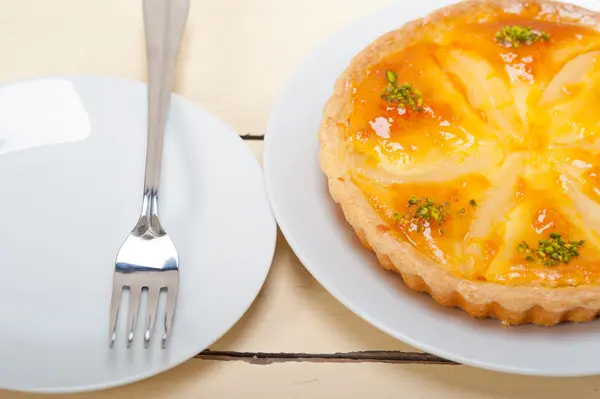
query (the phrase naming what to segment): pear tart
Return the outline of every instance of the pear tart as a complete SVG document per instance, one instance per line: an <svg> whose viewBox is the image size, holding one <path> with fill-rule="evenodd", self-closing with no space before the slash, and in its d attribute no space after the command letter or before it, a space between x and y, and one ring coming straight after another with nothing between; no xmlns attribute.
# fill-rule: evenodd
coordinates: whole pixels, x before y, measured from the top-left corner
<svg viewBox="0 0 600 399"><path fill-rule="evenodd" d="M595 318L600 308L600 15L568 4L543 1L466 1L440 10L379 38L355 57L336 84L332 98L327 102L319 132L321 166L328 178L330 192L365 247L373 251L384 268L398 272L411 289L427 292L443 306L456 306L477 317L494 317L507 324L532 323L550 326L563 321L585 322Z"/></svg>

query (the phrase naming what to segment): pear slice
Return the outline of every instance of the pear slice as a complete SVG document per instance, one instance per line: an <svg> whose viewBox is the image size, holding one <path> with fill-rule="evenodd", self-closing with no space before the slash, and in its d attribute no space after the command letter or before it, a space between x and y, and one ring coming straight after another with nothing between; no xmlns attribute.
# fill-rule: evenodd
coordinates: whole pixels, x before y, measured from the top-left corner
<svg viewBox="0 0 600 399"><path fill-rule="evenodd" d="M482 201L482 205L478 207L467 238L464 245L465 261L463 267L463 272L468 275L473 275L473 273L483 274L487 265L484 264L483 242L494 229L497 224L506 221L507 216L516 204L515 188L524 165L525 160L525 156L516 154L509 156L500 169L491 179L492 184L485 193Z"/></svg>
<svg viewBox="0 0 600 399"><path fill-rule="evenodd" d="M525 130L525 122L522 118L522 113L515 104L513 95L507 83L495 69L484 59L467 51L456 49L438 51L435 55L439 63L447 74L454 76L461 84L472 107L485 114L489 123L502 135L506 137L522 137Z"/></svg>
<svg viewBox="0 0 600 399"><path fill-rule="evenodd" d="M600 205L581 192L577 184L565 175L561 175L561 181L566 194L570 199L572 203L561 206L561 210L566 217L575 222L580 226L585 240L591 245L600 250L600 237L596 232L600 231Z"/></svg>
<svg viewBox="0 0 600 399"><path fill-rule="evenodd" d="M545 107L553 104L561 100L568 99L567 93L569 86L576 85L584 86L591 79L593 72L597 71L599 65L598 62L600 55L600 51L592 51L578 55L566 63L547 85L542 94L538 102L538 107Z"/></svg>
<svg viewBox="0 0 600 399"><path fill-rule="evenodd" d="M355 169L358 169L367 177L382 184L397 184L434 182L436 183L452 181L464 175L471 173L485 173L492 170L497 169L504 159L502 152L490 146L482 148L473 155L466 157L459 155L453 155L445 157L437 162L422 167L404 168L402 169L394 168L393 164L380 163L376 169L372 168L365 164L355 163Z"/></svg>

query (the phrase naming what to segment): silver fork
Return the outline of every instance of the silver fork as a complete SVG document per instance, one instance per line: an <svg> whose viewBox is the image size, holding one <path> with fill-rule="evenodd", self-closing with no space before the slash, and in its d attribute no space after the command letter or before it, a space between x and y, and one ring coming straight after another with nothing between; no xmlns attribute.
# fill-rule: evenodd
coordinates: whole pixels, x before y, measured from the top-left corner
<svg viewBox="0 0 600 399"><path fill-rule="evenodd" d="M127 348L132 344L143 289L147 291L147 313L145 319L144 345L147 349L153 331L161 291L166 291L166 301L162 345L165 349L172 326L178 294L179 273L178 268L178 254L174 243L161 226L158 216L159 188L165 124L169 107L175 62L180 45L189 10L189 0L144 0L143 5L148 69L148 121L147 144L144 191L141 215L133 230L121 246L116 260L110 309L110 346L113 347L116 337L116 328L123 290L130 288L127 328Z"/></svg>

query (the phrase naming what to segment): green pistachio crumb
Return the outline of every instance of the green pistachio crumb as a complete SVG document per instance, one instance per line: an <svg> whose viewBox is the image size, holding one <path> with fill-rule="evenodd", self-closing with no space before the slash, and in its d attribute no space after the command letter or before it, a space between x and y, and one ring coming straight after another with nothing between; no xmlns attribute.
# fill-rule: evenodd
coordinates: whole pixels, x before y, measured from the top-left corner
<svg viewBox="0 0 600 399"><path fill-rule="evenodd" d="M469 203L471 204L469 205L476 207L477 205L477 203L475 199L470 199Z"/></svg>
<svg viewBox="0 0 600 399"><path fill-rule="evenodd" d="M386 78L388 83L386 88L381 96L384 99L389 102L396 102L405 108L410 108L419 112L423 110L423 100L421 92L410 85L406 83L398 85L397 74L390 70L386 70Z"/></svg>
<svg viewBox="0 0 600 399"><path fill-rule="evenodd" d="M397 74L394 72L390 70L387 70L386 73L386 77L389 83L395 84L397 81Z"/></svg>
<svg viewBox="0 0 600 399"><path fill-rule="evenodd" d="M449 213L448 208L450 202L445 202L441 204L436 204L431 198L425 197L419 199L413 194L408 201L408 214L396 217L397 213L394 214L394 219L398 220L407 221L411 220L415 223L419 225L419 231L425 231L420 228L425 226L422 226L428 222L434 222L438 225L440 225L445 221L446 217ZM444 234L444 229L439 230L440 234Z"/></svg>
<svg viewBox="0 0 600 399"><path fill-rule="evenodd" d="M539 264L543 264L546 266L555 266L561 263L566 264L573 258L579 256L580 252L580 248L584 245L585 241L583 240L566 242L560 233L553 232L549 234L549 239L543 239L538 241L538 248L532 250L524 240L517 245L517 251L526 254L525 260L529 262L535 261Z"/></svg>
<svg viewBox="0 0 600 399"><path fill-rule="evenodd" d="M432 220L439 224L443 222L447 213L448 213L444 205L435 204L431 198L425 197L423 201L418 201L418 206L415 215L419 218L425 221Z"/></svg>
<svg viewBox="0 0 600 399"><path fill-rule="evenodd" d="M549 41L550 37L548 33L535 30L531 27L513 26L505 26L496 33L495 40L500 44L509 47L518 48L521 44L530 45L539 41Z"/></svg>

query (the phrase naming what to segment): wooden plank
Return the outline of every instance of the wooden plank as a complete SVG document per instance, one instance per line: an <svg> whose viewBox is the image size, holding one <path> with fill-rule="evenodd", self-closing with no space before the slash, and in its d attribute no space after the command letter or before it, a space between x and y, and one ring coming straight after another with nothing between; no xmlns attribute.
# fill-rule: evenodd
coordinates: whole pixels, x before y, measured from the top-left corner
<svg viewBox="0 0 600 399"><path fill-rule="evenodd" d="M263 134L266 130L269 112L286 79L305 55L322 40L348 22L391 3L394 0L305 0L301 1L253 0L193 0L175 77L175 91L197 102L239 132L249 134ZM63 0L44 1L34 0L0 0L0 82L38 75L70 74L96 74L118 76L145 81L145 51L140 0L107 0L97 1Z"/></svg>
<svg viewBox="0 0 600 399"><path fill-rule="evenodd" d="M128 386L103 392L67 396L74 399L167 398L185 399L198 398L393 398L505 398L509 399L598 398L600 378L547 379L506 375L446 364L431 355L421 353L379 331L350 312L322 288L303 267L280 234L275 260L267 283L247 315L224 337L207 352L177 368L154 378ZM269 0L194 0L178 66L175 90L198 103L241 133L250 135L246 142L258 159L262 159L262 140L271 107L286 78L311 48L345 23L380 8L394 0L315 0L293 1ZM139 0L82 1L78 0L0 0L0 82L38 75L71 74L100 74L145 80L143 30ZM27 399L52 397L0 392L0 399Z"/></svg>
<svg viewBox="0 0 600 399"><path fill-rule="evenodd" d="M262 158L264 145L264 141L260 140L245 140L245 144L249 147L250 150L260 163L262 164Z"/></svg>
<svg viewBox="0 0 600 399"><path fill-rule="evenodd" d="M154 378L128 386L107 391L66 396L32 395L0 392L0 399L26 399L63 397L70 399L128 399L133 398L156 399L195 399L199 398L220 399L328 399L332 398L359 399L371 398L442 399L560 399L564 398L595 399L599 396L600 379L596 377L564 379L553 379L507 375L479 370L461 366L353 363L316 363L294 362L260 365L237 361L218 361L192 360L177 368Z"/></svg>

